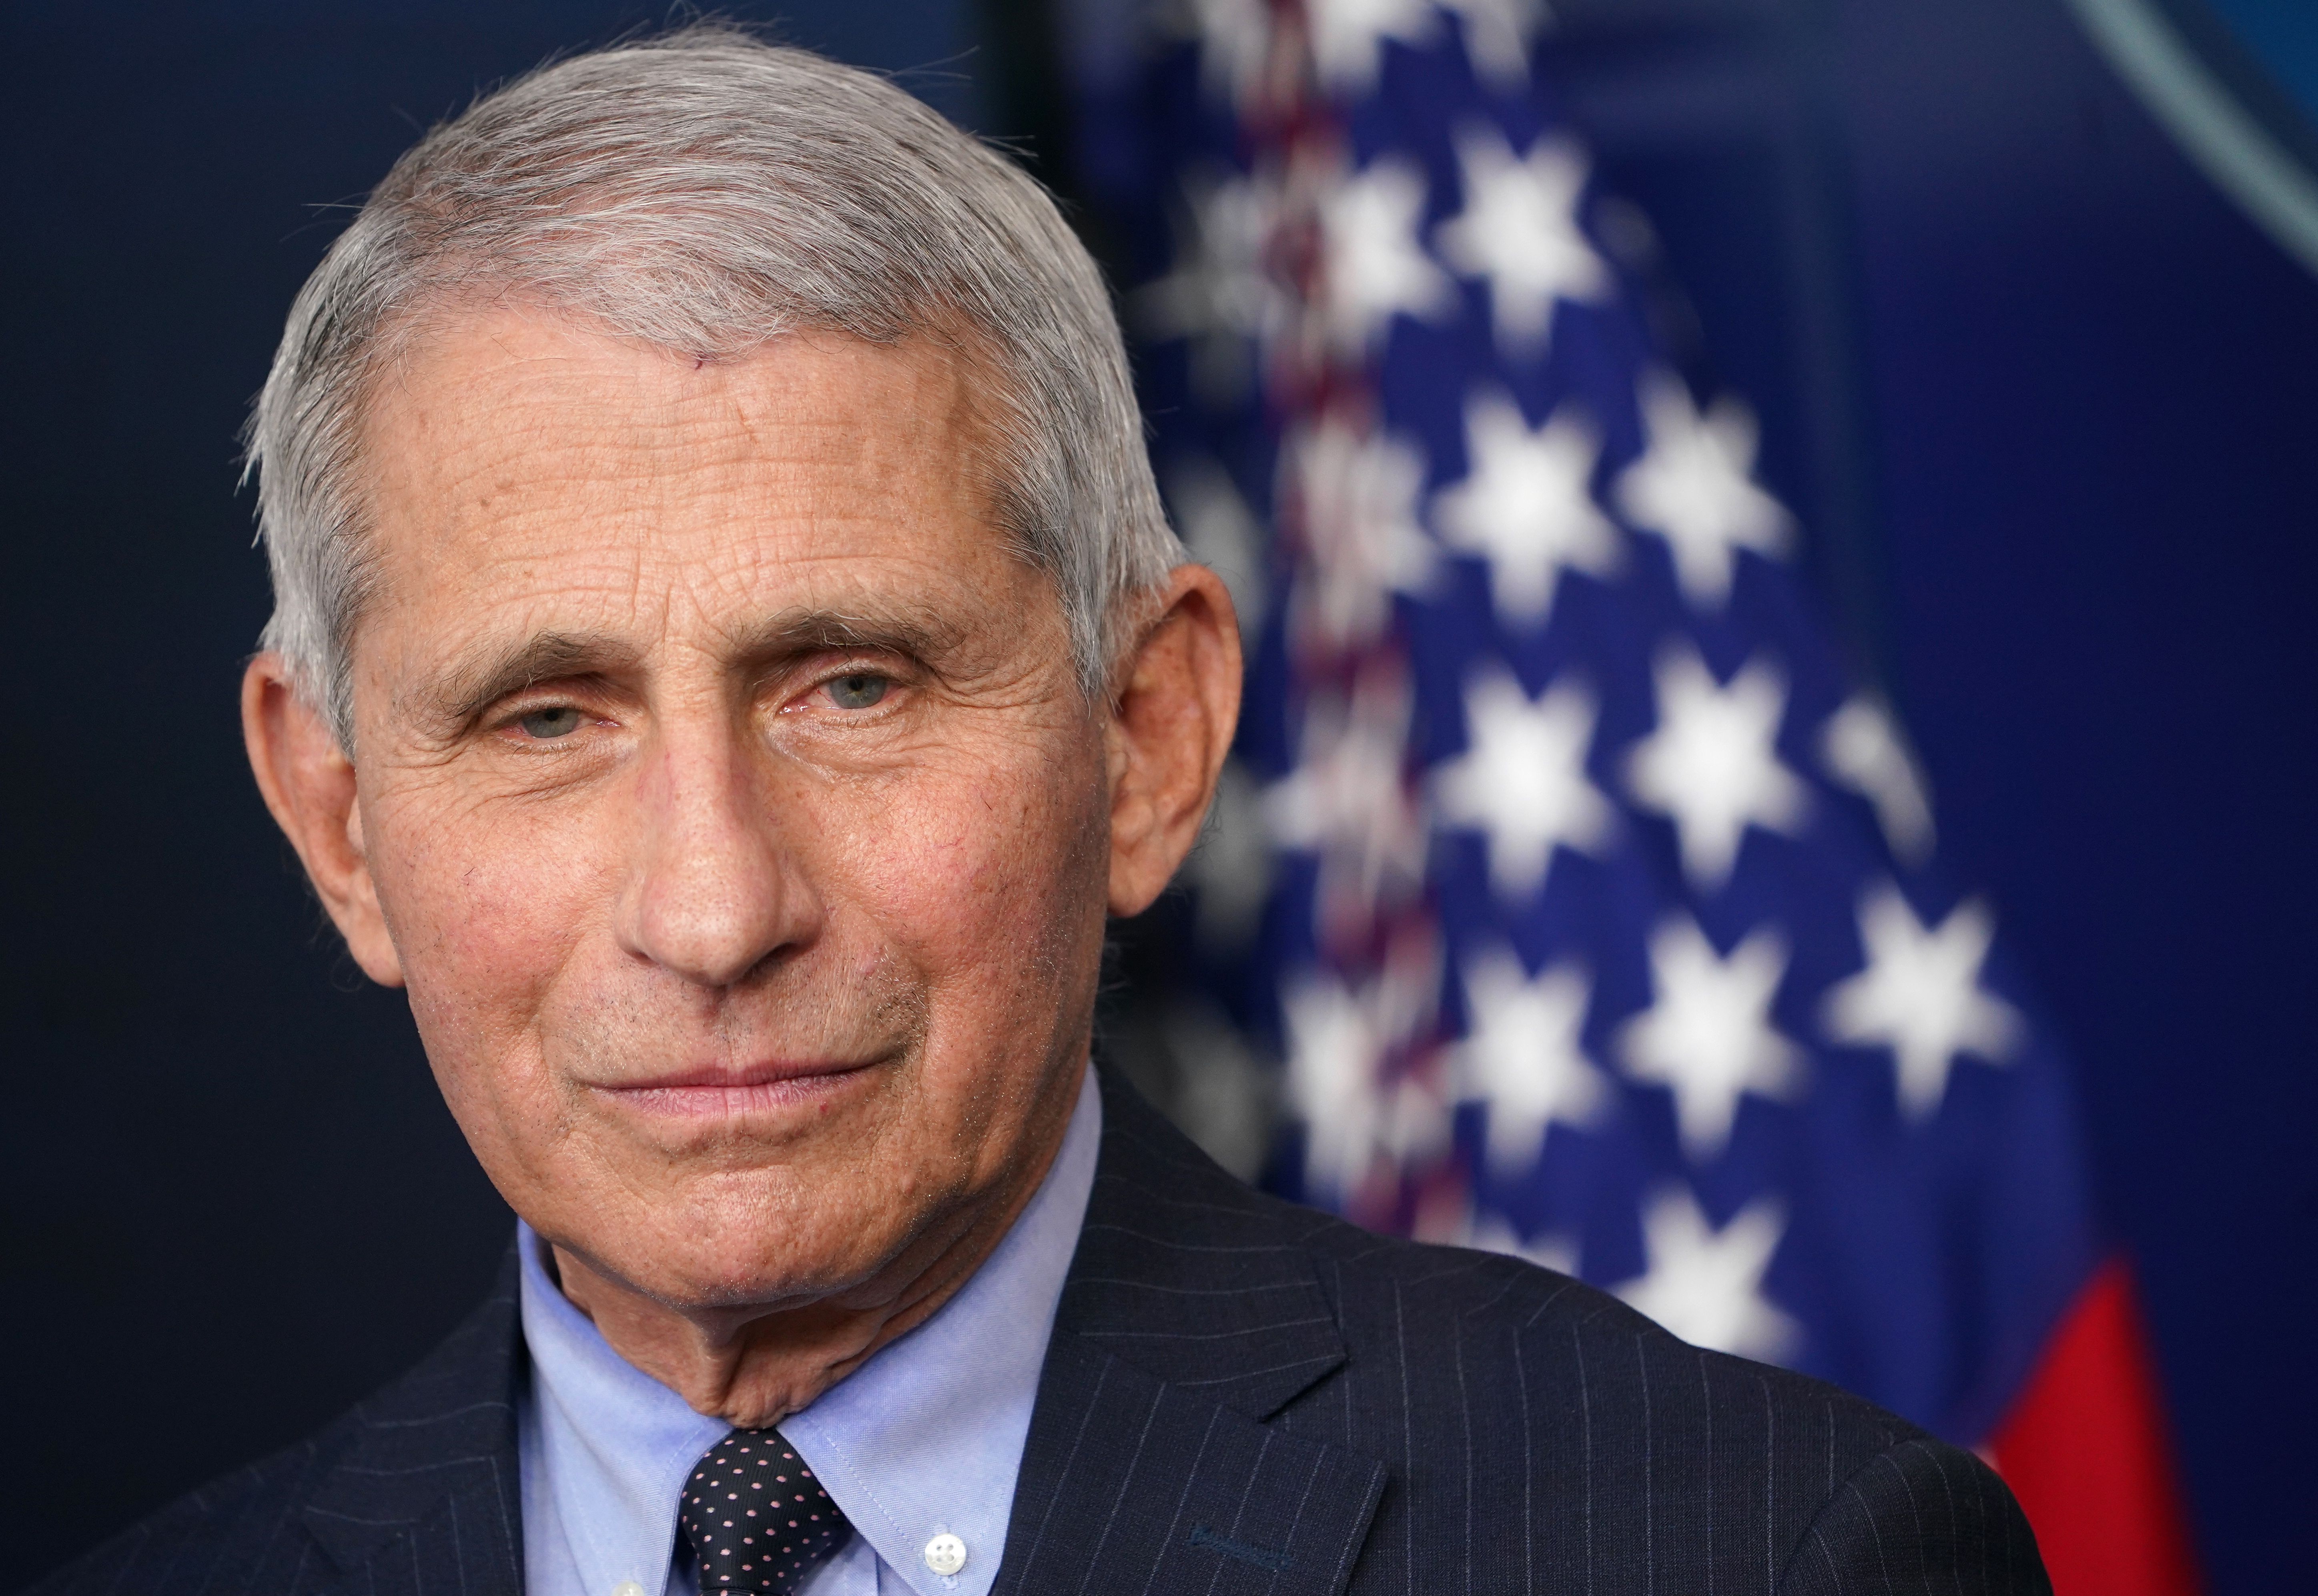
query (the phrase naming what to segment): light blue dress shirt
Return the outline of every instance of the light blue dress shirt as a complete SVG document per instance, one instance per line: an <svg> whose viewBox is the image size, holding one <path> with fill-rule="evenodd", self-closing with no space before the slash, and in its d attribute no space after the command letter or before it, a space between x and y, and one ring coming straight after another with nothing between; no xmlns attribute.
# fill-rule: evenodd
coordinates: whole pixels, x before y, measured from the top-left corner
<svg viewBox="0 0 2318 1596"><path fill-rule="evenodd" d="M966 1286L930 1320L891 1344L779 1428L858 1531L851 1543L809 1579L802 1596L986 1596L999 1565L1028 1426L1056 1310L1092 1186L1101 1123L1099 1093L1090 1069L1056 1161L1015 1224ZM624 1361L561 1292L544 1269L545 1244L519 1223L521 1322L533 1367L517 1411L526 1596L671 1596L678 1497L694 1464L730 1427L695 1412L673 1392ZM928 1541L947 1533L965 1542L967 1560L956 1574L938 1575L922 1560Z"/></svg>

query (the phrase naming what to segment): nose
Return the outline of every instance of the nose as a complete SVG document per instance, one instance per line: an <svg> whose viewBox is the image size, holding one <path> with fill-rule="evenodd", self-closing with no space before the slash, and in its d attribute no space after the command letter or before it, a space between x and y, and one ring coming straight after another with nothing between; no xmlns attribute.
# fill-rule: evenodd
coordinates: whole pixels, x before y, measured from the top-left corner
<svg viewBox="0 0 2318 1596"><path fill-rule="evenodd" d="M719 989L734 986L777 955L809 945L822 925L823 908L793 851L784 845L762 762L751 758L741 734L700 731L661 735L637 776L633 863L620 908L619 934L627 950L695 984Z"/></svg>

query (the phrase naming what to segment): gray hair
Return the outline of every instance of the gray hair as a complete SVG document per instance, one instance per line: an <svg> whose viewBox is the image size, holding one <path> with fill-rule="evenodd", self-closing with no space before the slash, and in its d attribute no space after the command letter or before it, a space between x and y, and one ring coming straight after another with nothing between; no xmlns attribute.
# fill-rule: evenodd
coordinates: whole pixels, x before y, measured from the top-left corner
<svg viewBox="0 0 2318 1596"><path fill-rule="evenodd" d="M423 318L448 305L507 294L583 318L616 335L696 358L735 359L791 331L833 331L883 344L925 333L962 345L994 377L988 469L1002 534L1057 587L1082 686L1098 694L1124 640L1117 635L1128 599L1157 586L1185 555L1160 507L1112 303L1097 268L1041 186L1007 159L880 77L714 22L551 64L482 98L402 155L301 291L245 435L276 605L261 642L285 657L293 685L352 750L350 639L373 582L357 480L362 410L375 381Z"/></svg>

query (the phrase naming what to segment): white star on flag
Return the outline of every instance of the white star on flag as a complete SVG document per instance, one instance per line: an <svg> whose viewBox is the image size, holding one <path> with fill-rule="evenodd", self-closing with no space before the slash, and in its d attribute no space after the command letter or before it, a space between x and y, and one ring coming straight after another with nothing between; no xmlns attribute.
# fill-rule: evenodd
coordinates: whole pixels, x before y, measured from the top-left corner
<svg viewBox="0 0 2318 1596"><path fill-rule="evenodd" d="M1278 847L1316 854L1320 861L1317 916L1324 933L1365 923L1379 901L1405 895L1421 883L1425 848L1424 824L1405 777L1409 707L1406 680L1391 669L1373 669L1357 681L1350 703L1335 689L1316 693L1306 709L1298 763L1291 773L1267 789L1262 799L1264 820Z"/></svg>
<svg viewBox="0 0 2318 1596"><path fill-rule="evenodd" d="M1590 693L1571 681L1558 683L1534 702L1504 667L1490 662L1475 670L1463 695L1468 722L1468 749L1441 766L1433 777L1440 812L1451 823L1479 829L1488 838L1492 884L1501 897L1514 902L1532 896L1541 887L1557 844L1588 852L1597 849L1612 827L1615 812L1586 773L1597 711Z"/></svg>
<svg viewBox="0 0 2318 1596"><path fill-rule="evenodd" d="M1644 378L1639 394L1649 440L1647 453L1621 475L1616 489L1618 507L1636 527L1662 535L1669 545L1679 583L1690 603L1702 609L1718 609L1727 601L1739 550L1751 549L1767 557L1783 556L1792 540L1792 521L1782 505L1751 480L1757 440L1752 412L1734 399L1720 399L1704 416L1696 409L1682 380L1660 371Z"/></svg>
<svg viewBox="0 0 2318 1596"><path fill-rule="evenodd" d="M1342 1199L1356 1192L1380 1152L1413 1155L1445 1147L1449 1134L1447 1114L1435 1092L1407 1078L1388 1097L1383 1067L1433 1014L1438 996L1439 953L1429 938L1420 935L1397 937L1379 974L1354 991L1331 970L1307 968L1286 983L1282 997L1287 1047L1287 1085L1289 1105L1308 1127L1307 1164L1318 1187Z"/></svg>
<svg viewBox="0 0 2318 1596"><path fill-rule="evenodd" d="M1449 1149L1454 1137L1451 1111L1436 1082L1426 1075L1408 1072L1398 1079L1385 1101L1380 1123L1379 1149L1397 1165L1406 1168L1426 1164Z"/></svg>
<svg viewBox="0 0 2318 1596"><path fill-rule="evenodd" d="M1728 880L1747 825L1792 834L1808 811L1808 789L1782 762L1774 747L1785 704L1785 686L1778 672L1765 662L1751 661L1727 685L1718 685L1694 651L1672 647L1661 656L1655 671L1658 727L1630 749L1625 764L1627 785L1642 804L1675 819L1685 873L1702 888L1716 888Z"/></svg>
<svg viewBox="0 0 2318 1596"><path fill-rule="evenodd" d="M1580 1035L1589 1000L1589 984L1580 971L1557 964L1532 978L1508 952L1492 949L1468 959L1462 970L1469 1019L1468 1035L1454 1054L1461 1099L1486 1105L1487 1165L1500 1179L1519 1176L1539 1161L1548 1125L1555 1120L1581 1127L1595 1121L1606 1103L1606 1081L1581 1050Z"/></svg>
<svg viewBox="0 0 2318 1596"><path fill-rule="evenodd" d="M1517 157L1500 132L1485 126L1467 130L1456 141L1466 201L1461 213L1440 226L1436 237L1442 258L1461 275L1490 284L1492 319L1500 347L1511 355L1533 355L1547 338L1557 300L1599 300L1612 285L1608 271L1577 225L1574 211L1587 179L1587 162L1574 142L1560 137L1541 138L1525 157Z"/></svg>
<svg viewBox="0 0 2318 1596"><path fill-rule="evenodd" d="M1341 1196L1355 1192L1366 1173L1379 1143L1380 1069L1390 1040L1379 1033L1370 1011L1332 973L1310 970L1289 983L1281 999L1287 1045L1287 1088L1291 1107L1307 1126L1307 1164L1316 1185Z"/></svg>
<svg viewBox="0 0 2318 1596"><path fill-rule="evenodd" d="M1652 1197L1642 1215L1649 1261L1646 1273L1613 1289L1628 1304L1683 1340L1701 1347L1764 1361L1778 1361L1791 1355L1801 1339L1797 1323L1770 1303L1763 1294L1762 1280L1785 1226L1780 1206L1766 1197L1748 1205L1719 1231L1713 1230L1688 1191L1669 1188Z"/></svg>
<svg viewBox="0 0 2318 1596"><path fill-rule="evenodd" d="M1270 269L1264 255L1279 221L1280 197L1276 177L1260 175L1187 177L1181 203L1175 212L1178 244L1174 268L1135 291L1129 308L1139 330L1156 340L1185 336L1192 341L1193 377L1202 395L1215 404L1231 403L1244 392L1251 374L1253 352L1277 336L1290 317L1291 303Z"/></svg>
<svg viewBox="0 0 2318 1596"><path fill-rule="evenodd" d="M1550 18L1541 0L1439 0L1442 9L1462 18L1466 53L1479 77L1501 92L1518 91L1529 81L1529 39Z"/></svg>
<svg viewBox="0 0 2318 1596"><path fill-rule="evenodd" d="M1728 1145L1742 1093L1785 1098L1796 1089L1803 1054L1771 1025L1771 1003L1785 971L1787 955L1782 937L1768 926L1751 933L1726 957L1719 955L1693 921L1680 913L1666 919L1650 938L1649 953L1654 996L1651 1007L1623 1023L1618 1036L1619 1049L1631 1077L1671 1089L1679 1134L1688 1157L1702 1163L1720 1155Z"/></svg>
<svg viewBox="0 0 2318 1596"><path fill-rule="evenodd" d="M1288 473L1311 554L1299 593L1298 623L1314 641L1331 650L1370 641L1386 630L1393 593L1424 593L1433 582L1438 548L1420 525L1418 508L1424 474L1424 461L1414 446L1383 433L1362 434L1333 415L1287 444Z"/></svg>
<svg viewBox="0 0 2318 1596"><path fill-rule="evenodd" d="M1577 1272L1577 1248L1572 1240L1548 1231L1524 1240L1501 1214L1478 1212L1470 1218L1463 1244L1476 1249L1520 1259L1561 1274L1575 1277Z"/></svg>
<svg viewBox="0 0 2318 1596"><path fill-rule="evenodd" d="M1469 471L1464 480L1439 492L1434 500L1434 520L1450 545L1487 558L1495 607L1510 624L1536 625L1546 620L1564 567L1605 576L1616 568L1620 548L1616 528L1595 504L1590 485L1601 443L1594 429L1566 406L1539 427L1530 428L1516 404L1498 393L1475 394L1466 408Z"/></svg>
<svg viewBox="0 0 2318 1596"><path fill-rule="evenodd" d="M1888 883L1873 888L1863 897L1858 921L1868 966L1830 989L1822 1000L1821 1023L1831 1041L1890 1047L1895 1058L1898 1101L1908 1117L1919 1123L1936 1115L1944 1100L1953 1062L1963 1051L1999 1064L2015 1054L2025 1027L2016 1009L1986 992L1979 983L1994 931L1991 913L1977 900L1961 904L1936 928L1925 927L1900 893Z"/></svg>
<svg viewBox="0 0 2318 1596"><path fill-rule="evenodd" d="M1190 0L1192 31L1200 42L1200 74L1203 88L1226 96L1235 111L1245 111L1267 64L1271 42L1271 7L1259 0Z"/></svg>
<svg viewBox="0 0 2318 1596"><path fill-rule="evenodd" d="M1432 40L1439 20L1431 0L1306 0L1304 10L1316 70L1325 86L1345 98L1355 98L1372 90L1377 80L1384 42L1388 39L1416 46ZM1262 0L1246 0L1252 9L1265 9Z"/></svg>
<svg viewBox="0 0 2318 1596"><path fill-rule="evenodd" d="M1427 193L1423 169L1406 157L1383 156L1322 196L1318 207L1324 267L1320 293L1336 344L1349 353L1370 349L1381 341L1395 314L1433 318L1455 308L1455 293L1448 277L1424 250L1417 238Z"/></svg>
<svg viewBox="0 0 2318 1596"><path fill-rule="evenodd" d="M1226 584L1243 640L1253 647L1253 631L1262 623L1269 594L1267 534L1221 462L1204 453L1189 453L1177 459L1166 475L1166 497L1186 548L1195 560L1215 570Z"/></svg>
<svg viewBox="0 0 2318 1596"><path fill-rule="evenodd" d="M1819 741L1821 759L1837 781L1868 798L1895 856L1918 866L1927 861L1935 845L1934 822L1928 795L1917 762L1887 707L1871 695L1860 694L1845 704L1823 726Z"/></svg>

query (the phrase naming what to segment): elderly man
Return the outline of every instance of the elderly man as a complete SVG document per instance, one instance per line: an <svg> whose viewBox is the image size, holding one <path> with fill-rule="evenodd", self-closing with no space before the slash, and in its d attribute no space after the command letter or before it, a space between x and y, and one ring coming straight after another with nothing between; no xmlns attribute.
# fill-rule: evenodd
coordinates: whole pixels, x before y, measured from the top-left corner
<svg viewBox="0 0 2318 1596"><path fill-rule="evenodd" d="M1183 557L1159 509L1104 286L1044 193L1008 164L877 79L711 27L568 60L487 98L401 159L301 292L250 429L277 609L244 687L246 740L260 787L354 956L375 981L405 987L437 1080L479 1159L522 1220L500 1290L425 1364L311 1439L195 1494L56 1577L50 1591L661 1596L665 1592L1173 1592L2041 1590L2035 1542L2006 1490L1979 1462L1837 1391L1684 1345L1607 1297L1515 1260L1382 1240L1241 1188L1089 1059L1105 919L1150 904L1193 844L1234 728L1241 660L1224 587Z"/></svg>

